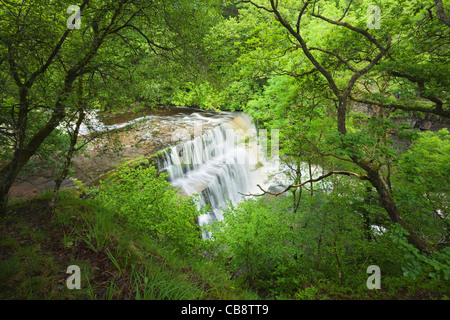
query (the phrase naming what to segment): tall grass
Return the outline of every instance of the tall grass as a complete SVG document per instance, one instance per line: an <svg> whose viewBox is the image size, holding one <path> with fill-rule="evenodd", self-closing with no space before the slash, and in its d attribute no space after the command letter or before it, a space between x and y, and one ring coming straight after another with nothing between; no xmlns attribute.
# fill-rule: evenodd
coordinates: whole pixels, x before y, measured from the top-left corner
<svg viewBox="0 0 450 320"><path fill-rule="evenodd" d="M136 300L184 300L201 298L201 292L198 288L194 288L167 273L162 270L159 270L155 272L150 272L149 268L145 268L143 272L133 269L132 272L132 279L135 289L136 294L135 296Z"/></svg>

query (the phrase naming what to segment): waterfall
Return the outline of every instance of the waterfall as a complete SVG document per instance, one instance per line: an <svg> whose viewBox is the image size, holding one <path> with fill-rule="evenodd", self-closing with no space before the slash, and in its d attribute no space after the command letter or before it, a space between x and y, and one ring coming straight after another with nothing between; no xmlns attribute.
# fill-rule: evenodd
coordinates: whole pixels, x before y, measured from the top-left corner
<svg viewBox="0 0 450 320"><path fill-rule="evenodd" d="M259 156L259 149L257 141L256 128L249 116L242 114L232 120L222 124L189 141L179 144L167 151L159 161L158 167L169 174L169 180L173 186L179 187L181 192L186 195L200 194L200 206L209 204L210 208L209 214L204 214L199 217L199 225L223 219L223 210L229 200L235 205L241 200L244 194L255 193L259 191L257 184L262 185L264 181ZM203 234L203 237L209 237L209 234Z"/></svg>

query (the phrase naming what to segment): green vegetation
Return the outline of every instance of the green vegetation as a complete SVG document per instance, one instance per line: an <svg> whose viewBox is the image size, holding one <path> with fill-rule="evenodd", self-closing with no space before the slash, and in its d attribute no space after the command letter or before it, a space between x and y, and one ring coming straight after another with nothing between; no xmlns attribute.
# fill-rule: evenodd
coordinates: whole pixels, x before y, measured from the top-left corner
<svg viewBox="0 0 450 320"><path fill-rule="evenodd" d="M177 210L160 212L155 209L131 218L125 214L135 211L117 210L109 197L112 188L106 186L98 191L98 197L84 199L80 198L80 192L65 190L61 193L56 211L52 214L47 205L51 194L45 194L31 201L12 204L10 214L3 219L1 226L2 241L0 245L2 256L0 267L0 299L181 299L255 299L256 295L243 289L229 279L225 271L206 258L194 243L200 243L200 231L194 227L192 215L176 216L168 221L185 225L182 232L175 228L176 223L161 224L151 232L144 232L143 228L156 218L158 214L181 213ZM129 170L126 181L145 185L146 190L159 191L157 187L168 183L162 178L154 177L154 168ZM70 276L64 272L69 265L78 265L81 270L81 290L68 290L65 280ZM171 194L170 187L164 197L166 206L180 210L195 208L194 204ZM117 200L135 196L135 190L125 188L116 192ZM121 179L126 174L122 168ZM177 235L186 237L180 240ZM141 175L135 176L137 170Z"/></svg>
<svg viewBox="0 0 450 320"><path fill-rule="evenodd" d="M411 286L409 294L421 288L426 288L428 298L444 298L448 293L448 286L450 278L449 253L448 248L431 257L422 254L407 242L403 229L387 224L388 231L382 232L370 226L367 222L368 217L358 213L371 210L363 198L356 198L348 191L355 190L355 185L344 181L334 180L334 187L339 193L324 194L319 191L314 196L304 195L297 211L293 213L292 196L268 199L261 198L244 202L227 210L223 221L216 223L213 228L213 241L209 244L217 256L217 261L227 266L230 272L239 272L241 282L257 291L262 297L281 299L298 299L307 298L312 291L318 289L308 298L327 299L376 299L383 298L404 299L403 290ZM378 265L383 272L381 292L368 290L366 284L368 276L367 269L369 265Z"/></svg>
<svg viewBox="0 0 450 320"><path fill-rule="evenodd" d="M72 1L0 0L0 298L8 299L448 299L450 295L450 230L449 202L450 144L449 65L450 9L442 0L331 0L246 0L225 2L221 0L84 0L79 4L82 14L80 28L71 28L68 9ZM251 115L260 128L279 130L281 162L289 178L282 193L263 189L260 196L225 209L224 220L207 227L212 230L213 239L203 240L196 218L208 208L199 208L196 197L182 197L152 165L165 152L161 150L150 159L134 159L107 176L99 185L87 189L79 180L76 188L59 192L60 185L71 173L72 158L85 148L86 141L78 141L78 129L88 116L169 106L180 105L213 110L238 110ZM56 189L32 200L13 202L7 196L20 175L38 169L38 164L54 170ZM81 267L82 290L68 290L65 284L67 267L72 264ZM368 265L381 267L381 289L369 290L366 285Z"/></svg>
<svg viewBox="0 0 450 320"><path fill-rule="evenodd" d="M112 183L107 181L100 185L101 192L96 197L108 210L118 213L119 217L129 223L138 231L147 233L155 238L159 238L160 242L173 245L173 251L180 250L184 253L193 251L198 245L196 245L199 240L198 227L195 220L199 213L194 202L190 199L178 195L175 189L162 177L156 177L156 169L152 167L145 168L139 167L135 169L121 169Z"/></svg>
<svg viewBox="0 0 450 320"><path fill-rule="evenodd" d="M154 167L128 168L124 166L110 179L114 184L104 182L97 190L62 190L55 213L46 207L51 195L47 193L31 201L13 203L1 226L2 236L1 299L380 299L448 299L449 252L445 251L431 258L419 253L407 243L402 230L392 229L387 233L377 233L366 228L364 217L357 214L365 206L364 199L356 199L348 194L343 196L319 194L313 196L305 195L299 210L293 213L291 196L268 199L261 198L244 202L227 210L224 220L213 225L213 239L202 241L193 220L196 206L190 199L177 196L162 176L156 177ZM378 264L383 271L382 291L371 291L366 288L367 265ZM81 290L68 290L65 282L68 276L65 272L68 265L78 265L81 269ZM159 194L166 210L152 207L146 199ZM343 194L354 187L336 179L335 186ZM177 212L177 216L162 216ZM125 205L117 208L119 201Z"/></svg>

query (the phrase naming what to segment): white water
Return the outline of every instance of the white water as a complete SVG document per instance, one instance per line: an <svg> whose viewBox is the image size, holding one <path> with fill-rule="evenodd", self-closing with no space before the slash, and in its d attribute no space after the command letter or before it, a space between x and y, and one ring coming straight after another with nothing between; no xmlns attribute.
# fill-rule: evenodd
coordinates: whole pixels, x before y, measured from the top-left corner
<svg viewBox="0 0 450 320"><path fill-rule="evenodd" d="M199 225L223 219L223 210L229 201L235 204L242 200L244 194L262 193L257 184L266 187L267 163L263 153L257 142L256 128L249 116L242 114L232 120L222 124L191 140L177 146L166 152L159 164L159 169L168 172L171 184L182 189L182 193L187 195L200 194L200 205L210 205L210 213L199 216ZM203 237L209 237L209 234L204 234Z"/></svg>

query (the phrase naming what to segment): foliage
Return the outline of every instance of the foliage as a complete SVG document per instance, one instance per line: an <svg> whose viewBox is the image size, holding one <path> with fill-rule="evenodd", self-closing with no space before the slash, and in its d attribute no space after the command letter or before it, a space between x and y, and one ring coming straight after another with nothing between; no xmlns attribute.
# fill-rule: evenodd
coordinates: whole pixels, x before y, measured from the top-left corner
<svg viewBox="0 0 450 320"><path fill-rule="evenodd" d="M450 170L450 134L446 128L438 132L425 132L420 134L407 151L403 153L399 162L400 171L398 177L403 181L408 181L412 187L431 193L443 192L446 193L449 191L447 187L450 183L450 177L447 175Z"/></svg>
<svg viewBox="0 0 450 320"><path fill-rule="evenodd" d="M104 0L94 1L84 0L78 8L83 12L79 28L69 28L67 10L72 3L68 1L56 1L50 5L37 1L22 2L18 1L8 1L2 4L0 11L0 141L3 147L0 156L5 164L0 169L0 211L5 214L8 192L18 174L39 149L46 150L62 151L61 144L52 149L49 137L64 123L71 121L78 110L84 107L86 114L96 108L107 110L132 104L143 99L150 99L149 105L154 106L160 103L169 103L168 95L173 96L172 86L181 87L190 77L180 78L183 69L189 70L189 74L201 64L195 53L205 31L217 17L220 9L216 0L198 2L181 0L168 2L160 1L150 3L126 0L116 1ZM167 71L166 79L156 91L162 70Z"/></svg>
<svg viewBox="0 0 450 320"><path fill-rule="evenodd" d="M450 280L450 266L448 262L450 261L450 249L447 247L431 256L427 256L420 253L420 252L405 240L405 235L407 235L407 231L395 225L391 230L391 234L390 235L395 243L404 251L404 264L402 267L403 275L406 277L410 277L414 279L419 275L426 274L433 279L448 281Z"/></svg>
<svg viewBox="0 0 450 320"><path fill-rule="evenodd" d="M216 297L235 297L227 275L266 298L316 299L321 298L403 298L425 289L439 295L447 290L449 278L449 209L450 132L417 132L407 121L441 121L449 118L449 71L448 56L450 31L437 11L437 1L378 0L372 4L366 1L291 1L245 0L235 3L212 0L205 1L177 0L173 1L83 0L81 29L67 30L67 1L52 1L51 5L35 1L3 1L0 10L0 211L4 209L9 188L21 171L37 169L34 159L44 160L49 168L59 169L68 150L68 129L80 107L88 113L119 108L131 111L137 106L185 105L217 110L241 110L251 115L260 128L280 130L280 156L290 184L298 185L282 196L251 199L225 209L224 219L211 226L213 238L202 242L197 217L201 212L194 197L182 197L154 167L121 168L96 191L80 188L95 199L82 199L64 193L51 221L61 232L50 230L66 255L70 252L87 252L108 262L112 276L107 287L95 282L93 261L79 261L88 284L87 297L113 299L126 296L120 283L128 283L134 299L196 299ZM1 229L8 231L0 246L9 255L0 268L2 291L14 292L13 297L28 298L40 297L46 282L55 283L59 271L58 259L44 255L41 245L49 246L44 232L32 232L31 221L15 221L16 230L7 229L8 216ZM382 291L368 292L366 266L379 265L382 271ZM380 28L370 28L369 4L379 6L382 15ZM339 172L323 178L316 177L327 172ZM39 274L25 280L27 273ZM25 237L32 244L22 246ZM210 271L225 268L227 273ZM44 297L59 296L54 291ZM201 250L211 261L198 254Z"/></svg>
<svg viewBox="0 0 450 320"><path fill-rule="evenodd" d="M326 280L332 283L356 287L361 287L366 277L365 270L374 261L387 269L389 264L394 264L395 249L381 241L380 245L373 242L373 232L365 223L365 217L360 214L362 203L350 197L316 194L312 197L304 194L297 212L293 211L291 196L270 199L249 200L229 209L225 213L223 222L216 222L212 230L213 240L211 244L222 259L231 259L228 266L233 273L243 273L242 278L246 284L270 296L282 294L292 295L298 288L313 282ZM390 250L390 259L382 253Z"/></svg>
<svg viewBox="0 0 450 320"><path fill-rule="evenodd" d="M97 197L103 203L106 208L119 213L119 217L136 228L149 234L163 243L182 253L188 253L194 250L199 240L200 234L195 222L198 212L194 199L185 198L177 194L177 190L168 183L163 176L158 176L155 168L151 166L147 168L140 167L136 169L120 169L114 180L101 183L100 190Z"/></svg>
<svg viewBox="0 0 450 320"><path fill-rule="evenodd" d="M72 300L81 299L125 299L195 299L254 299L258 297L253 293L243 290L219 268L201 255L182 255L179 250L175 252L167 243L161 243L151 235L128 223L124 223L121 213L104 207L103 202L96 198L81 199L79 193L72 190L61 190L56 210L50 214L47 204L51 197L51 192L30 201L11 204L11 215L0 221L2 236L0 247L3 253L0 265L0 297L5 300L18 299ZM81 290L68 290L65 284L68 276L65 272L69 265L78 265L81 270ZM85 242L90 239L90 246Z"/></svg>
<svg viewBox="0 0 450 320"><path fill-rule="evenodd" d="M438 132L425 132L420 134L412 143L409 149L403 153L399 158L398 167L393 179L393 186L396 192L396 200L409 222L435 245L440 246L446 241L444 236L448 231L450 221L448 216L449 198L449 180L448 173L450 169L449 164L450 138L448 130L444 129Z"/></svg>
<svg viewBox="0 0 450 320"><path fill-rule="evenodd" d="M448 253L446 248L430 257L422 254L407 242L400 228L390 227L388 232L376 227L377 221L366 221L370 217L362 212L371 211L366 201L348 195L345 190L351 186L335 180L337 194L316 194L312 197L304 194L299 210L294 214L290 197L253 199L239 204L226 210L223 221L215 223L212 229L212 238L209 243L210 249L216 256L216 261L224 265L245 285L256 290L264 297L283 299L289 298L304 299L368 297L371 293L366 286L367 275L366 270L369 265L378 265L382 271L382 288L384 292L393 290L392 294L398 294L396 286L400 280L401 286L411 286L406 279L410 278L414 281L426 281L431 283L442 281L444 288L448 280ZM371 210L378 211L376 203ZM351 190L359 190L353 186Z"/></svg>

